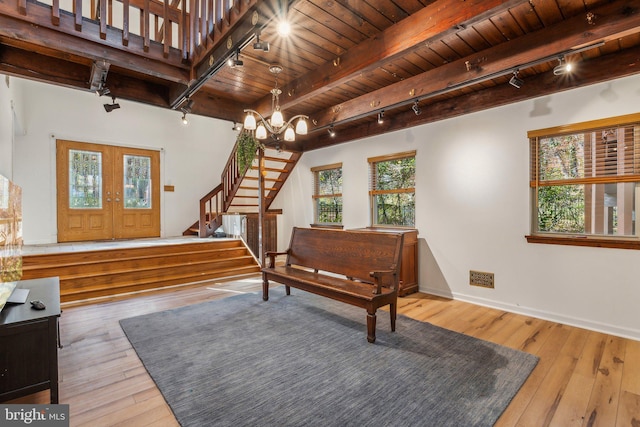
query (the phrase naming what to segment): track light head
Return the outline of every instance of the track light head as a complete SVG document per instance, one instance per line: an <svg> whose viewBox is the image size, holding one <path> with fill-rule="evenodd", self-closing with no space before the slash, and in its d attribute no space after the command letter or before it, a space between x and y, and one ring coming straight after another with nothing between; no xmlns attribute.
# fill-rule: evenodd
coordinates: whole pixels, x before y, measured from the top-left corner
<svg viewBox="0 0 640 427"><path fill-rule="evenodd" d="M277 31L280 36L285 37L289 36L291 32L291 26L289 22L285 20L279 22L277 27Z"/></svg>
<svg viewBox="0 0 640 427"><path fill-rule="evenodd" d="M269 42L257 42L253 44L253 48L256 50L261 50L265 52L269 52L270 48L270 46Z"/></svg>
<svg viewBox="0 0 640 427"><path fill-rule="evenodd" d="M572 64L567 62L565 62L564 57L560 57L559 59L559 63L553 70L554 75L558 76L561 75L570 73L572 70Z"/></svg>
<svg viewBox="0 0 640 427"><path fill-rule="evenodd" d="M378 124L382 124L384 121L383 116L384 118L384 110L383 110L378 113L378 117L377 120Z"/></svg>
<svg viewBox="0 0 640 427"><path fill-rule="evenodd" d="M236 52L235 58L231 57L227 60L227 65L232 68L238 68L243 66L243 61L239 59L239 55L240 51L239 48Z"/></svg>
<svg viewBox="0 0 640 427"><path fill-rule="evenodd" d="M184 125L188 125L187 113L185 112L183 112L183 115L181 119L182 120L182 124Z"/></svg>
<svg viewBox="0 0 640 427"><path fill-rule="evenodd" d="M421 114L421 110L417 100L413 103L412 109L416 116Z"/></svg>
<svg viewBox="0 0 640 427"><path fill-rule="evenodd" d="M256 35L256 41L253 45L253 49L256 50L261 50L265 52L269 52L270 48L269 42L262 41L261 43L260 38L260 34L259 31Z"/></svg>
<svg viewBox="0 0 640 427"><path fill-rule="evenodd" d="M518 70L517 70L513 72L513 75L509 81L509 84L513 86L518 89L521 88L524 83L524 81L520 78L518 76Z"/></svg>
<svg viewBox="0 0 640 427"><path fill-rule="evenodd" d="M112 104L103 104L105 111L108 113L114 110L115 109L119 109L120 107L120 105L119 104L115 102L116 97L112 97Z"/></svg>
<svg viewBox="0 0 640 427"><path fill-rule="evenodd" d="M102 96L110 94L110 89L104 86L101 86L100 88L96 90L96 94L99 96Z"/></svg>
<svg viewBox="0 0 640 427"><path fill-rule="evenodd" d="M229 67L234 68L238 68L243 67L243 61L238 59L230 58L227 63Z"/></svg>
<svg viewBox="0 0 640 427"><path fill-rule="evenodd" d="M327 130L330 137L334 138L336 135L336 133L334 129L333 125L331 125L328 130Z"/></svg>
<svg viewBox="0 0 640 427"><path fill-rule="evenodd" d="M181 110L184 114L193 112L192 111L192 109L195 103L195 101L189 98L186 98L186 103L185 101L184 106L180 107L180 112Z"/></svg>

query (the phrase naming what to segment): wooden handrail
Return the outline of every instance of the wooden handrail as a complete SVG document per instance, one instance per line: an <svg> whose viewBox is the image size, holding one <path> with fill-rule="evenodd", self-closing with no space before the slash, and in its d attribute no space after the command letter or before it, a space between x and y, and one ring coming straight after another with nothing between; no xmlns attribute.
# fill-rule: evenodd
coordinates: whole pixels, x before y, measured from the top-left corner
<svg viewBox="0 0 640 427"><path fill-rule="evenodd" d="M221 224L220 216L223 212L223 185L221 183L200 199L199 206L199 237L207 237L212 234ZM209 216L209 223L207 226L207 216Z"/></svg>
<svg viewBox="0 0 640 427"><path fill-rule="evenodd" d="M238 190L243 179L247 172L251 167L247 167L244 171L240 171L240 167L238 159L238 141L236 141L222 174L221 178L224 189L224 211L226 212L229 208L234 197Z"/></svg>
<svg viewBox="0 0 640 427"><path fill-rule="evenodd" d="M221 175L221 183L200 199L199 216L199 237L207 237L212 234L222 224L221 215L227 212L235 195L240 187L240 185L246 173L250 168L247 168L241 173L238 162L238 142L236 142Z"/></svg>

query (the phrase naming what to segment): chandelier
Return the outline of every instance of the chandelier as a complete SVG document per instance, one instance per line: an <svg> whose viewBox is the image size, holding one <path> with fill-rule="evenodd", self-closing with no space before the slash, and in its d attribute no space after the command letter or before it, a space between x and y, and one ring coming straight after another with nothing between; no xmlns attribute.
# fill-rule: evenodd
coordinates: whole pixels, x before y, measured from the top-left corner
<svg viewBox="0 0 640 427"><path fill-rule="evenodd" d="M307 135L307 122L308 116L304 115L296 115L285 123L279 104L279 96L282 92L278 86L278 74L283 71L282 66L275 64L269 67L269 71L275 76L275 87L270 91L272 95L272 114L270 119L266 119L257 111L250 109L245 109L246 116L244 122L244 128L248 130L255 130L255 137L262 140L267 138L267 132L271 134L272 138L278 140L280 134L284 133L284 141L295 141L295 134ZM295 132L291 124L298 118L295 127ZM256 120L256 115L259 119L258 123Z"/></svg>

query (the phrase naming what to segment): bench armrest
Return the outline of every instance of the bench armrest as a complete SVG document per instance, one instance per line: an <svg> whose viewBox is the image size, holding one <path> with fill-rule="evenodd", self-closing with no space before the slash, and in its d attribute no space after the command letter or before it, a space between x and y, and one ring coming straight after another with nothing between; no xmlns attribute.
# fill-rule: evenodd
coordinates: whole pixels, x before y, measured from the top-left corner
<svg viewBox="0 0 640 427"><path fill-rule="evenodd" d="M284 252L270 251L266 251L265 255L268 259L267 268L271 268L275 267L275 260L276 256L281 255L286 255L290 252L288 250Z"/></svg>
<svg viewBox="0 0 640 427"><path fill-rule="evenodd" d="M374 294L380 294L382 291L382 287L385 282L385 278L390 278L390 280L387 280L386 283L390 283L392 289L397 290L398 288L398 275L397 271L393 270L384 270L382 271L376 271L370 272L370 276L374 278L375 280L376 289L374 289Z"/></svg>

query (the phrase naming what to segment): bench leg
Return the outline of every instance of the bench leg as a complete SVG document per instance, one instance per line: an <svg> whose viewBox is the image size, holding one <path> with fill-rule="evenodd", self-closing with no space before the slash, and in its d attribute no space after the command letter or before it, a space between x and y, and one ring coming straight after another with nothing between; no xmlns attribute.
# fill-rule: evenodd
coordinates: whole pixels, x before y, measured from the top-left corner
<svg viewBox="0 0 640 427"><path fill-rule="evenodd" d="M390 317L391 331L395 331L396 327L397 308L397 304L396 303L392 303L391 305L390 303Z"/></svg>
<svg viewBox="0 0 640 427"><path fill-rule="evenodd" d="M264 301L268 301L269 297L269 283L268 279L264 278L263 279L262 289L263 291L263 299Z"/></svg>
<svg viewBox="0 0 640 427"><path fill-rule="evenodd" d="M375 334L376 324L376 315L375 310L372 312L368 312L367 315L367 339L369 343L374 343L376 338Z"/></svg>
<svg viewBox="0 0 640 427"><path fill-rule="evenodd" d="M288 297L291 293L290 292L290 286L286 285L285 286L286 294Z"/></svg>

